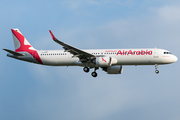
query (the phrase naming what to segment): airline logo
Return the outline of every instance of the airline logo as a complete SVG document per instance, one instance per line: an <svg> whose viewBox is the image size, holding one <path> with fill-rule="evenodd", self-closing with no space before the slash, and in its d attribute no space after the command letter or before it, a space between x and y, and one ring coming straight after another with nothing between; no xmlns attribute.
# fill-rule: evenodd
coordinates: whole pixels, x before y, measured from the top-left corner
<svg viewBox="0 0 180 120"><path fill-rule="evenodd" d="M102 61L106 62L106 61L102 56Z"/></svg>
<svg viewBox="0 0 180 120"><path fill-rule="evenodd" d="M123 51L119 50L116 55L130 55L128 54L133 55L152 55L152 51L150 50L145 50L147 51L142 50L136 51L128 50L130 51L121 50Z"/></svg>
<svg viewBox="0 0 180 120"><path fill-rule="evenodd" d="M27 52L31 54L39 63L43 64L36 50L33 50L32 46L29 44L24 36L16 30L11 29L13 34L14 34L14 35L18 40L20 43L20 47L15 50L17 52Z"/></svg>
<svg viewBox="0 0 180 120"><path fill-rule="evenodd" d="M25 39L23 35L17 32L17 30L15 31L16 30L12 30L13 33L15 37L19 40L20 44L20 47L15 50L16 52L29 51L30 49L29 48L33 47L29 44L25 44L26 39Z"/></svg>

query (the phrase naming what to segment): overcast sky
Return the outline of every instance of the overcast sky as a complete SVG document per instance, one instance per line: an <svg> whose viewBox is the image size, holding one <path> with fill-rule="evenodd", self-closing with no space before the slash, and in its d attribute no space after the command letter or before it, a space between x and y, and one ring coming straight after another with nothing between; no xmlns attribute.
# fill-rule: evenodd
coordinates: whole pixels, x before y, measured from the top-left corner
<svg viewBox="0 0 180 120"><path fill-rule="evenodd" d="M179 58L180 54L180 0L85 0L32 0L28 1L18 0L6 0L0 2L0 33L1 38L0 43L0 60L0 119L3 120L180 120L180 87L179 61L172 64L159 66L160 73L156 75L154 66L123 66L123 73L120 75L109 75L99 69L97 78L93 78L90 73L84 73L81 67L56 67L44 66L25 62L13 59L6 56L6 52L1 49L5 48L14 50L14 45L10 28L19 28L23 34L31 44L35 48L39 50L44 49L49 50L61 49L63 48L52 40L48 30L52 30L57 38L69 44L81 49L109 49L114 48L118 49L125 48L153 48L155 47L165 49L170 51Z"/></svg>

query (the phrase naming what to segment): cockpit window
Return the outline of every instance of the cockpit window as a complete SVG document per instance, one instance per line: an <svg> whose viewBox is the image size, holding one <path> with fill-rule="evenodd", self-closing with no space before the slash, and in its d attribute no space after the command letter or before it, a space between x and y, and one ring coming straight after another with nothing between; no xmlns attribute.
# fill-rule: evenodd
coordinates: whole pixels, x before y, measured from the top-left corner
<svg viewBox="0 0 180 120"><path fill-rule="evenodd" d="M169 52L168 52L164 52L164 54L173 54Z"/></svg>

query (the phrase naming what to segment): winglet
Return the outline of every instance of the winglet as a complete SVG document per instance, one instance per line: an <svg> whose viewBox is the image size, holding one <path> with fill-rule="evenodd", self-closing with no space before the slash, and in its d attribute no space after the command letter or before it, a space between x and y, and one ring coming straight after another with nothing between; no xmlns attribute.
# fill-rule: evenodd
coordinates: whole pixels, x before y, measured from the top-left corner
<svg viewBox="0 0 180 120"><path fill-rule="evenodd" d="M56 39L52 32L51 31L50 29L49 31L53 40L57 40Z"/></svg>

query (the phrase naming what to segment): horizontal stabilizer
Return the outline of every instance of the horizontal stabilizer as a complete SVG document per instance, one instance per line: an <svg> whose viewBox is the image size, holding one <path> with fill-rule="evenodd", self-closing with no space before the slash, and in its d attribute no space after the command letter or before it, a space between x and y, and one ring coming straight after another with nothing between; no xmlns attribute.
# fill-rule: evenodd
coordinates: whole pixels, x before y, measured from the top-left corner
<svg viewBox="0 0 180 120"><path fill-rule="evenodd" d="M2 49L16 56L23 56L25 55L11 50L6 49Z"/></svg>

